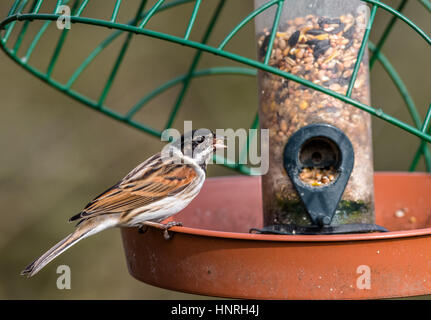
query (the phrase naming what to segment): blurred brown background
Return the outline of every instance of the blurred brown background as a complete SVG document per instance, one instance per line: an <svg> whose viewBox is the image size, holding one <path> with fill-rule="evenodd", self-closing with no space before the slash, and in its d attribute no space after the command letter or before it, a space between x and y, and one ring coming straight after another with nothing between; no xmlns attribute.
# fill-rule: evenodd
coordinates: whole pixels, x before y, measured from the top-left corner
<svg viewBox="0 0 431 320"><path fill-rule="evenodd" d="M61 256L34 278L28 279L18 275L31 260L72 231L72 225L66 222L68 218L82 209L89 200L114 183L136 165L164 146L159 140L87 108L32 76L14 63L2 52L0 56L0 161L0 197L2 220L0 228L0 298L5 299L192 299L201 297L161 289L138 282L128 275L119 230L110 230L82 242ZM193 81L174 126L182 131L183 120L192 120L195 127L220 128L248 128L257 110L256 78L241 76L215 76ZM170 79L186 72L193 56L194 50L135 35L106 102L109 107L124 113L151 89ZM431 47L399 20L383 51L394 65L408 87L423 119L431 98L429 75L431 71L430 57ZM375 170L406 170L419 143L418 139L380 120L373 119ZM73 25L52 76L64 83L90 52L113 31L93 26ZM98 98L124 39L123 35L103 52L77 81L73 88L94 99ZM372 92L372 105L400 119L412 123L400 95L383 69L377 63L371 74ZM217 45L232 28L253 9L253 0L228 0L211 37L210 44ZM194 3L189 3L156 15L146 27L176 35L184 34ZM137 115L136 119L161 129L181 87L177 86L154 100ZM53 23L34 51L30 64L45 71L60 33ZM251 22L225 49L251 58L255 58L254 27ZM409 1L404 13L429 34L431 30L431 16L418 1ZM204 0L191 36L191 40L199 40L218 1ZM111 16L115 1L91 0L83 16L106 18ZM62 264L70 265L72 272L72 290L58 290L56 286L56 267ZM133 18L140 0L123 1L118 20L123 23ZM204 53L198 69L214 66L232 66L238 64ZM370 39L376 42L391 16L380 9ZM35 21L31 25L19 52L20 56L24 55L30 42L43 23ZM237 174L220 166L209 167L209 176ZM0 18L5 17L14 1L4 0L0 2ZM45 1L41 12L52 10L55 1ZM18 23L10 40L13 44L22 25ZM399 1L386 1L390 6L397 7ZM422 161L419 170L425 170ZM147 8L155 2L149 0Z"/></svg>

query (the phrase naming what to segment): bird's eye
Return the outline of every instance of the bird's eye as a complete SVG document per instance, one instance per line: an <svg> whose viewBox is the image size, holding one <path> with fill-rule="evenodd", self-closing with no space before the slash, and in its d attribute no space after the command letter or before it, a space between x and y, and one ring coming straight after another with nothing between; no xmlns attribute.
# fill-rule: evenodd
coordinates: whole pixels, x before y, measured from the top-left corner
<svg viewBox="0 0 431 320"><path fill-rule="evenodd" d="M197 143L201 143L206 139L202 136L201 136L197 138L196 141Z"/></svg>

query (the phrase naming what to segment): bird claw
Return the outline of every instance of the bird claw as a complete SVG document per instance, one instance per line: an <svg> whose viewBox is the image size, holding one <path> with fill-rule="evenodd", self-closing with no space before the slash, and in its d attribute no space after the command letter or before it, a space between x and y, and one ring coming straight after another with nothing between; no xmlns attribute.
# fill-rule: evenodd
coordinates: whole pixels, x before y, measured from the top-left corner
<svg viewBox="0 0 431 320"><path fill-rule="evenodd" d="M163 233L164 238L165 240L169 240L173 237L172 236L166 228Z"/></svg>
<svg viewBox="0 0 431 320"><path fill-rule="evenodd" d="M169 229L175 226L182 226L182 223L180 222L170 221L172 222L167 223L163 225L164 232L163 233L165 240L169 240L173 237L172 236L169 232Z"/></svg>
<svg viewBox="0 0 431 320"><path fill-rule="evenodd" d="M148 226L152 226L154 227L161 228L163 231L164 238L167 240L169 240L172 236L169 232L168 230L173 227L176 226L182 226L182 224L183 223L179 222L172 221L165 224L154 222L146 221L148 222L144 222L144 225L140 226L138 230L139 234L143 234L148 230ZM144 228L145 225L145 230Z"/></svg>
<svg viewBox="0 0 431 320"><path fill-rule="evenodd" d="M165 224L164 223L164 228L167 229L168 229L175 226L182 226L182 222L170 221L172 222L169 222Z"/></svg>

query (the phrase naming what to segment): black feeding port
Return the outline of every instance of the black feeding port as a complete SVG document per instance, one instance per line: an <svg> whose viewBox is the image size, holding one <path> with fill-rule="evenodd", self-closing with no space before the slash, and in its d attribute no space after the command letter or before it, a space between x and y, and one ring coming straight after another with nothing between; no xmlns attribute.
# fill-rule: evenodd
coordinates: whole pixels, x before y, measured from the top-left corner
<svg viewBox="0 0 431 320"><path fill-rule="evenodd" d="M322 123L308 125L302 128L292 135L286 145L284 151L284 166L314 225L322 226L330 224L336 208L341 198L350 176L354 162L354 153L352 145L347 136L339 129L331 125ZM329 177L332 171L334 175L326 184L316 180L313 180L317 174L326 173ZM304 169L309 170L306 174L311 174L311 178L305 181ZM306 182L311 179L312 183Z"/></svg>
<svg viewBox="0 0 431 320"><path fill-rule="evenodd" d="M315 168L328 169L332 167L336 171L340 163L341 157L341 152L337 145L331 140L325 137L313 137L306 141L305 141L300 150L298 155L299 157L299 162L302 168Z"/></svg>

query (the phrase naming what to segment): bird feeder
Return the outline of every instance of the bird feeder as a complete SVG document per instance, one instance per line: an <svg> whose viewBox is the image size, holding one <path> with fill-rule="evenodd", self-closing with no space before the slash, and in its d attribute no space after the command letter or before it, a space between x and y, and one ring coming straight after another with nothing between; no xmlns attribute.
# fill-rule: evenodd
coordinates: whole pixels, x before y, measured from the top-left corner
<svg viewBox="0 0 431 320"><path fill-rule="evenodd" d="M171 228L171 239L167 241L156 227L151 227L143 234L136 228L121 229L127 264L131 275L140 281L164 288L198 294L235 298L288 299L358 299L398 297L431 294L431 274L428 267L431 256L430 190L431 180L429 173L373 173L370 117L374 116L417 137L420 145L411 165L413 171L422 156L431 172L430 135L431 106L422 122L403 83L381 50L396 23L404 23L423 40L425 46L431 46L431 38L403 14L404 0L397 10L377 0L351 1L323 0L316 1L256 0L254 8L217 43L210 42L215 25L220 24L229 1L218 0L205 26L198 26L204 19L197 19L204 2L199 0L141 1L128 22L119 22L118 15L129 3L119 0L111 1L112 11L105 17L86 15L90 1L15 0L6 18L0 20L0 48L16 63L49 85L90 108L160 139L163 128L157 129L135 117L149 101L178 84L181 89L171 111L167 115L166 129L171 126L194 78L217 75L257 76L259 91L259 111L250 128L269 129L270 164L268 173L261 177L231 177L209 178L198 197L174 218L184 226ZM195 49L185 74L167 81L141 98L124 113L116 111L106 101L132 38L150 37ZM45 69L31 65L32 57L38 53L40 38L61 19L69 20L72 25L80 24L88 28L99 27L111 29L113 33L96 46L65 81L56 78L57 60L69 33L75 32L74 27L57 30L59 38ZM394 81L414 117L414 125L401 121L373 106L370 100L369 70L378 61ZM74 88L75 82L106 48L123 34L127 34L101 92L93 92L99 99L90 98L89 94ZM189 4L192 14L184 19L186 26L183 36L149 28L148 24L158 13ZM231 52L226 47L247 23L255 23L257 58L251 59ZM393 16L376 46L368 39L378 9ZM202 54L210 54L239 63L239 67L216 66L206 69L198 69ZM247 164L224 162L225 166L245 174L253 172ZM194 39L190 36L195 28L204 28L203 39ZM35 33L27 33L36 20L44 22ZM431 12L431 3L422 0L425 9ZM65 5L71 11L65 14Z"/></svg>
<svg viewBox="0 0 431 320"><path fill-rule="evenodd" d="M265 225L284 224L293 226L341 224L374 223L372 143L370 114L341 101L327 94L271 73L259 71L260 117L261 128L268 128L270 133L270 168L268 173L262 177ZM275 13L268 10L255 18L259 58L262 62L319 85L323 88L348 96L364 104L369 104L368 58L363 52L358 56L368 19L365 5L360 0L346 1L331 0L319 1L308 0L299 2L285 1L276 13L277 20L270 19ZM267 1L255 0L256 8L262 7ZM353 85L350 81L355 71L356 80ZM324 123L331 127L315 126ZM273 27L275 20L279 29ZM318 196L324 200L315 201Z"/></svg>

